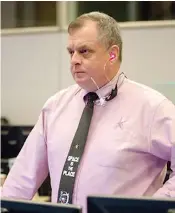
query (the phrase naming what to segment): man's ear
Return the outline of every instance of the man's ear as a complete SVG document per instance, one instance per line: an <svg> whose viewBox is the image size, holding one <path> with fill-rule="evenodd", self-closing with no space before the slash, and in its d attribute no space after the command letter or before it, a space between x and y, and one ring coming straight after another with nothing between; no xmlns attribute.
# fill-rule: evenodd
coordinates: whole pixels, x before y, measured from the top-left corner
<svg viewBox="0 0 175 213"><path fill-rule="evenodd" d="M116 45L114 45L110 48L109 53L109 59L110 61L114 61L118 59L119 57L119 47Z"/></svg>

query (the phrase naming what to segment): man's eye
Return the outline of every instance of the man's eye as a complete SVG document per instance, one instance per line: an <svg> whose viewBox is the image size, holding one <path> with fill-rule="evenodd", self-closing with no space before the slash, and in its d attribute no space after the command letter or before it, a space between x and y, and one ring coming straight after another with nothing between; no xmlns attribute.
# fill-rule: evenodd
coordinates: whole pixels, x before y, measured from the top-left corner
<svg viewBox="0 0 175 213"><path fill-rule="evenodd" d="M73 51L69 51L69 54L72 55L73 55L74 52Z"/></svg>
<svg viewBox="0 0 175 213"><path fill-rule="evenodd" d="M80 50L80 53L83 54L87 54L88 52L88 50L86 49Z"/></svg>

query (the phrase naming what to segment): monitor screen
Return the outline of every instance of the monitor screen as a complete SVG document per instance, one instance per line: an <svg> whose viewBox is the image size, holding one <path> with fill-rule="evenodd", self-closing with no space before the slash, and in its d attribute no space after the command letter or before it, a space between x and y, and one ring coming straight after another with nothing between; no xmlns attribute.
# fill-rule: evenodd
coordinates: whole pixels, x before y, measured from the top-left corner
<svg viewBox="0 0 175 213"><path fill-rule="evenodd" d="M5 159L14 158L18 155L27 138L31 131L33 127L34 126L3 126L5 125L1 126L1 158Z"/></svg>
<svg viewBox="0 0 175 213"><path fill-rule="evenodd" d="M72 205L51 203L43 202L24 201L18 200L8 199L4 198L2 199L1 200L1 212L8 213L81 213L81 208L78 206Z"/></svg>
<svg viewBox="0 0 175 213"><path fill-rule="evenodd" d="M110 196L112 197L98 196L88 196L87 201L87 205L88 213L165 213L174 212L175 208L175 199L164 199L148 198L144 197L140 198L133 198Z"/></svg>

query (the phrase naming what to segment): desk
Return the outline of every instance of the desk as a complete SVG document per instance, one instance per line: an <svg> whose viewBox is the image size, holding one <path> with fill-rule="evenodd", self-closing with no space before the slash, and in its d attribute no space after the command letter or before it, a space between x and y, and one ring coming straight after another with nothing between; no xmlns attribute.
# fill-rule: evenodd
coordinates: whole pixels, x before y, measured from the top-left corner
<svg viewBox="0 0 175 213"><path fill-rule="evenodd" d="M51 199L50 198L49 196L39 196L38 193L36 193L32 200L36 202L47 202Z"/></svg>

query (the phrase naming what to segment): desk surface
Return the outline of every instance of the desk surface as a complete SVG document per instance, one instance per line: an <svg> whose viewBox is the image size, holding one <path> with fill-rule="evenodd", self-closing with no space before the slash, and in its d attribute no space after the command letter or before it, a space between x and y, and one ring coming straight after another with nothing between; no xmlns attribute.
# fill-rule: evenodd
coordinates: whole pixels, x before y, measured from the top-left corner
<svg viewBox="0 0 175 213"><path fill-rule="evenodd" d="M33 198L32 200L37 202L41 201L39 202L46 202L50 200L50 197L48 196L39 196L37 193Z"/></svg>

